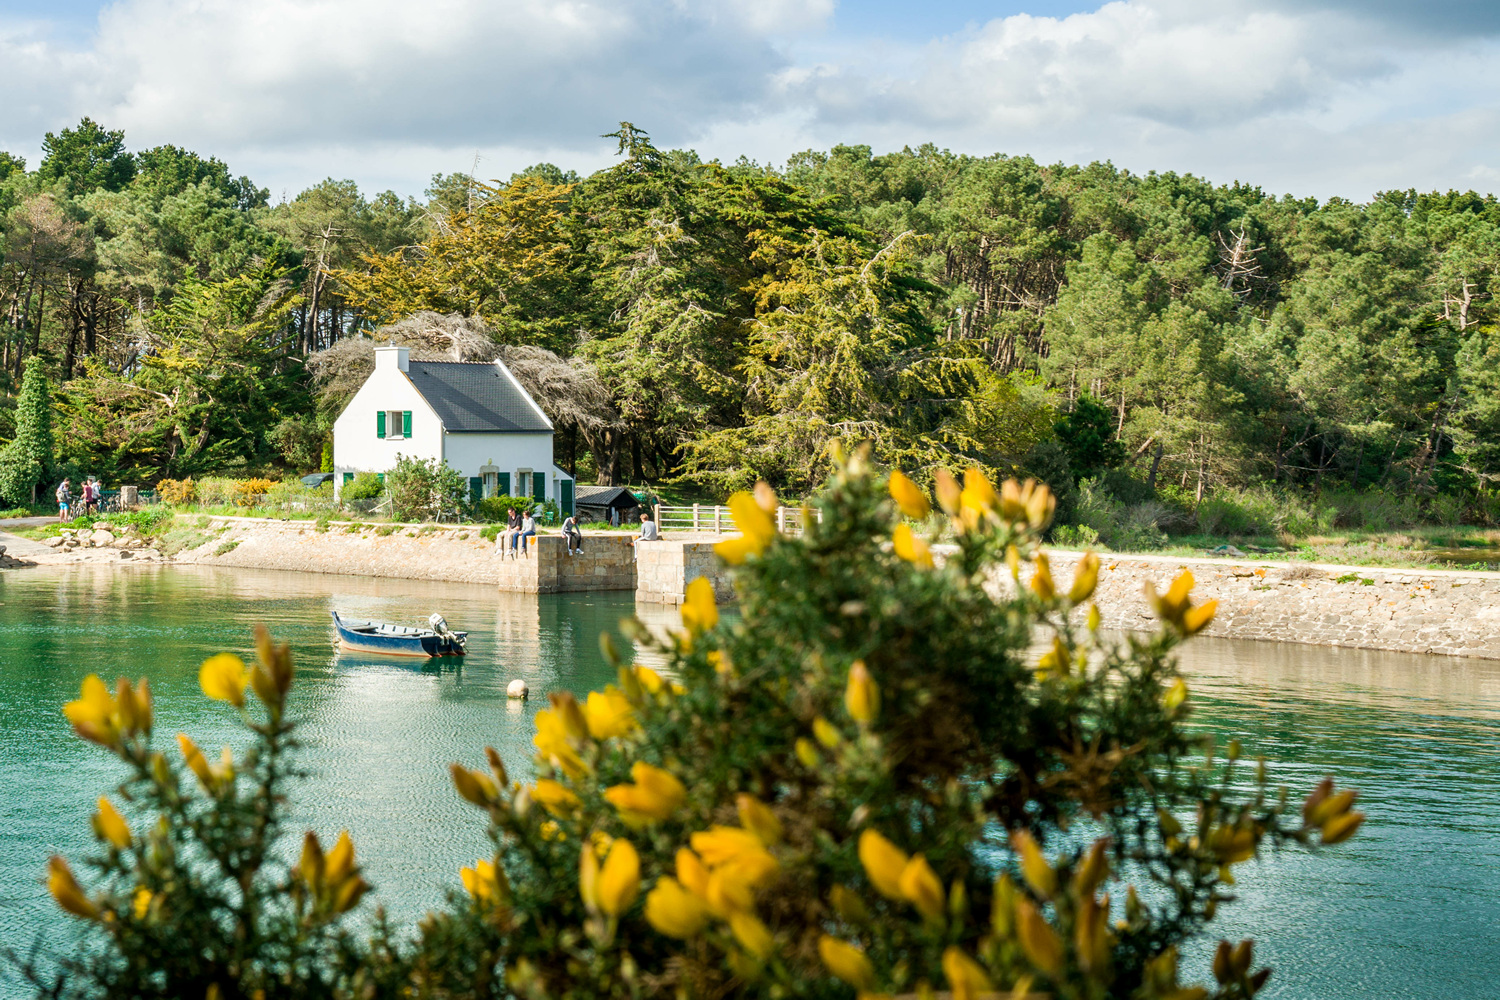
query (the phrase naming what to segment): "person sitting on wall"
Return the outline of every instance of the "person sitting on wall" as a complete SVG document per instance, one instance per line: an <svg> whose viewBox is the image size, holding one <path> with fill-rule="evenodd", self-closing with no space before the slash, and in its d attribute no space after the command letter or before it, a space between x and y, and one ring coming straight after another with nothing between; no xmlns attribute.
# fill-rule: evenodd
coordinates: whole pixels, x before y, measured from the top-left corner
<svg viewBox="0 0 1500 1000"><path fill-rule="evenodd" d="M582 538L575 515L570 512L562 523L562 531L569 555L582 554Z"/></svg>
<svg viewBox="0 0 1500 1000"><path fill-rule="evenodd" d="M513 550L513 534L518 529L519 523L518 517L514 508L508 508L506 526L496 536L496 551L503 559Z"/></svg>
<svg viewBox="0 0 1500 1000"><path fill-rule="evenodd" d="M632 542L635 552L633 558L638 559L640 542L660 540L660 537L656 523L652 520L650 513L643 513L639 516L642 523L639 536Z"/></svg>
<svg viewBox="0 0 1500 1000"><path fill-rule="evenodd" d="M536 536L537 532L535 518L529 509L522 517L519 532L521 554L524 558L528 556L528 539Z"/></svg>

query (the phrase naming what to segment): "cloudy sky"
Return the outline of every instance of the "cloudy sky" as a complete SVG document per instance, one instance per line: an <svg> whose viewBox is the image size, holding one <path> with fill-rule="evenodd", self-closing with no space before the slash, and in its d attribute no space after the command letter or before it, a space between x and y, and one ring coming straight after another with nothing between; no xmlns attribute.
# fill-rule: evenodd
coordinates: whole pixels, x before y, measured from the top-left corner
<svg viewBox="0 0 1500 1000"><path fill-rule="evenodd" d="M626 119L646 129L661 146L691 146L707 157L780 162L795 151L848 142L888 150L929 141L961 152L1029 154L1045 162L1107 160L1131 169L1192 171L1218 182L1249 181L1276 193L1364 199L1385 188L1500 190L1500 0L1037 0L139 0L0 0L0 146L36 162L42 135L88 115L125 133L132 149L170 142L219 157L281 196L328 176L356 178L364 187L418 195L433 172L471 169L492 178L544 159L585 172L608 163L614 150L598 136Z"/></svg>

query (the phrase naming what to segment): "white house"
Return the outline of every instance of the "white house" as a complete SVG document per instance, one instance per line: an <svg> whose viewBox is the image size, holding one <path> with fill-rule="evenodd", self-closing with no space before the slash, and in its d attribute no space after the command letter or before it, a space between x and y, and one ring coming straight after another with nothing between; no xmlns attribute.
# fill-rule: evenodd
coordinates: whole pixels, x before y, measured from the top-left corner
<svg viewBox="0 0 1500 1000"><path fill-rule="evenodd" d="M444 461L468 480L471 497L518 495L556 501L563 512L573 512L575 482L553 464L553 425L502 362L411 361L407 347L376 347L374 370L334 423L333 456L336 494L359 472L385 473L394 467L400 455Z"/></svg>

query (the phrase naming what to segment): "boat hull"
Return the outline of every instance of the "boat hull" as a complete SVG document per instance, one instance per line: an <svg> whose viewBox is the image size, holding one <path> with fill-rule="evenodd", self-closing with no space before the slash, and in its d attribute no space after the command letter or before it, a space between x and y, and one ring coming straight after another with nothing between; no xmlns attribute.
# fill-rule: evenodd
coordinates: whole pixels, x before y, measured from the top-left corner
<svg viewBox="0 0 1500 1000"><path fill-rule="evenodd" d="M465 651L462 640L467 633L456 633L457 640L426 629L414 629L371 622L358 622L344 621L335 611L332 615L341 648L362 653L404 657L427 658L464 655Z"/></svg>

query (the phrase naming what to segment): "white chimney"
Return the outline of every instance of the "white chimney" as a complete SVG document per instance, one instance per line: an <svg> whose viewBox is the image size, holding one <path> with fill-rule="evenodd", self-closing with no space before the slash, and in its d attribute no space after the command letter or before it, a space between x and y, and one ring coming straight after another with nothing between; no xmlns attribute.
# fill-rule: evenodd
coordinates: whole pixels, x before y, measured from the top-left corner
<svg viewBox="0 0 1500 1000"><path fill-rule="evenodd" d="M409 348L402 346L386 346L375 348L376 361L375 366L377 370L393 367L398 370L405 372L409 370Z"/></svg>

